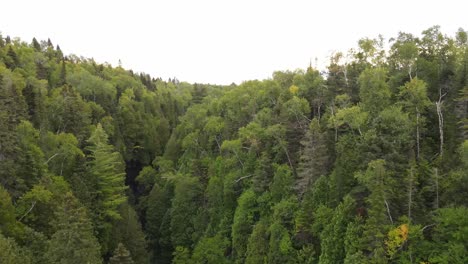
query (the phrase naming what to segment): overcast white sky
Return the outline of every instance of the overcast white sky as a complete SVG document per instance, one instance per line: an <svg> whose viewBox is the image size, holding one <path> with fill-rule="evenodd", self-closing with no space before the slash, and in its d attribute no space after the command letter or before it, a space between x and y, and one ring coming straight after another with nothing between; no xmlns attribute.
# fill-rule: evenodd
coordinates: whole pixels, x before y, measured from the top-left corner
<svg viewBox="0 0 468 264"><path fill-rule="evenodd" d="M133 0L129 1L111 0L83 0L77 1L39 0L7 0L0 3L0 30L3 34L18 37L28 42L35 36L38 40L50 38L54 44L59 44L64 53L93 58L98 62L108 62L114 65L121 59L123 67L165 79L176 76L181 81L223 84L238 83L244 80L269 78L273 71L308 67L309 61L317 57L320 65L328 64L328 56L333 51L345 51L356 46L357 40L363 37L375 37L380 33L387 39L395 36L399 30L419 35L421 31L435 25L440 25L443 32L452 36L460 26L468 30L468 1L458 0L433 1L407 0L330 0L326 1L300 0L279 1L241 0L226 1L222 0Z"/></svg>

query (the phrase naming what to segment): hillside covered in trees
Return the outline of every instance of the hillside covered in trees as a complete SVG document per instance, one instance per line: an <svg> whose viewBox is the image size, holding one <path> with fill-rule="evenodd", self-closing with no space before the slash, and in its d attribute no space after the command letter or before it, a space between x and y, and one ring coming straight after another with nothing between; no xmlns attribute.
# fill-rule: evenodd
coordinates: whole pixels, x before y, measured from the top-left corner
<svg viewBox="0 0 468 264"><path fill-rule="evenodd" d="M347 53L334 53L325 72L309 67L305 70L274 72L271 79L248 81L238 85L222 86L180 82L175 78L168 81L73 55L66 55L49 40L27 42L0 35L0 263L40 264L57 263L163 263L189 264L194 263L259 263L468 263L468 35L463 29L448 37L435 25L417 36L403 32L389 40L364 38Z"/></svg>

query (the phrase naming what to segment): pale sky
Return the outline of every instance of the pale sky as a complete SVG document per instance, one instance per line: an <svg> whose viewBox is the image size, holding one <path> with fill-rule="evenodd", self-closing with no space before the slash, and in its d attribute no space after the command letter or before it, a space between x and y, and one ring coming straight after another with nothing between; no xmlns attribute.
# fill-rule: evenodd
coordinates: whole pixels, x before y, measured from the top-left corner
<svg viewBox="0 0 468 264"><path fill-rule="evenodd" d="M54 44L59 44L64 53L93 58L99 63L106 62L116 66L120 58L123 67L166 79L176 77L181 81L220 84L240 83L245 80L270 78L273 71L305 68L318 57L319 66L328 64L329 56L333 51L345 51L354 47L359 39L365 37L375 38L380 33L387 39L402 31L419 35L421 31L435 25L440 25L443 32L452 36L461 27L468 30L468 1L458 0L433 1L407 0L338 0L320 1L292 0L286 1L234 0L230 1L218 0L130 0L92 0L69 1L47 0L5 0L0 3L0 31L5 36L18 37L29 43L34 36L39 40L51 39Z"/></svg>

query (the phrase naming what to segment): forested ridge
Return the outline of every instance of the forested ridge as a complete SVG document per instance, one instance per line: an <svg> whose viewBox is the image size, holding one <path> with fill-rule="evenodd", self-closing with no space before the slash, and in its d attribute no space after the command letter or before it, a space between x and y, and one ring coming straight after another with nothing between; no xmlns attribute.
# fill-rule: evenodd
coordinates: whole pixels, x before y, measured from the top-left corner
<svg viewBox="0 0 468 264"><path fill-rule="evenodd" d="M449 36L434 25L417 36L403 32L388 40L363 38L347 53L333 53L326 71L320 72L311 65L304 70L274 72L271 79L248 81L227 86L181 82L176 78L164 80L74 55L65 55L51 40L26 42L0 34L0 263L113 263L172 263L181 264L204 263L468 263L468 33L462 29Z"/></svg>

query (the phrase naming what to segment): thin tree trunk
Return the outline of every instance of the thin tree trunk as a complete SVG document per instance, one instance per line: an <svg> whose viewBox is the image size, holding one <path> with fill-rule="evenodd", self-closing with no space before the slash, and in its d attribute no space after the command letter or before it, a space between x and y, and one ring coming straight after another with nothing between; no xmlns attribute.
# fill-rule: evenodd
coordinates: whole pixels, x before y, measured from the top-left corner
<svg viewBox="0 0 468 264"><path fill-rule="evenodd" d="M412 201L413 177L413 169L411 166L410 172L409 185L408 202L408 218L411 223L411 209Z"/></svg>
<svg viewBox="0 0 468 264"><path fill-rule="evenodd" d="M20 218L18 221L21 222L23 218L27 216L32 210L35 206L36 205L36 201L34 201L31 206L26 213L22 216Z"/></svg>
<svg viewBox="0 0 468 264"><path fill-rule="evenodd" d="M440 208L439 207L439 189L438 170L439 169L435 168L435 176L436 192L436 209Z"/></svg>
<svg viewBox="0 0 468 264"><path fill-rule="evenodd" d="M420 152L420 136L419 125L420 113L418 107L416 107L416 131L417 147L417 159L419 162Z"/></svg>
<svg viewBox="0 0 468 264"><path fill-rule="evenodd" d="M443 130L443 121L444 123L442 111L441 109L442 103L439 99L439 102L436 102L436 108L438 116L439 126L440 143L440 147L439 154L441 157L443 154L444 137Z"/></svg>
<svg viewBox="0 0 468 264"><path fill-rule="evenodd" d="M391 215L389 206L387 201L386 200L385 198L384 200L386 207L389 218L391 223L393 224L393 219Z"/></svg>
<svg viewBox="0 0 468 264"><path fill-rule="evenodd" d="M437 112L438 116L439 126L440 144L440 148L439 155L441 156L443 155L444 137L443 131L444 121L442 110L442 106L443 102L442 100L443 98L446 94L447 93L443 94L442 93L441 89L439 89L439 98L438 102L435 102Z"/></svg>
<svg viewBox="0 0 468 264"><path fill-rule="evenodd" d="M338 132L338 131L337 127L335 123L335 119L332 120L334 120L333 122L335 133L335 142L337 142ZM334 106L334 102L330 107L331 113L333 117L335 116L334 109L333 104Z"/></svg>

